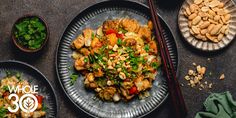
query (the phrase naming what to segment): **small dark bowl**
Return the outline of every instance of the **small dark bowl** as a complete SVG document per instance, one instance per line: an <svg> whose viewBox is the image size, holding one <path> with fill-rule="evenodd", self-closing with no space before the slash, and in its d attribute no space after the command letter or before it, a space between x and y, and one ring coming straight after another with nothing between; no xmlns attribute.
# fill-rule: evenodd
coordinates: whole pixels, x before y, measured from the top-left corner
<svg viewBox="0 0 236 118"><path fill-rule="evenodd" d="M24 16L19 18L14 24L12 28L11 35L14 45L19 49L24 52L31 53L36 52L42 49L46 44L49 38L49 29L44 19L41 17L37 15L24 15ZM18 42L16 38L14 33L15 31L15 25L26 18L32 18L35 17L39 18L39 19L44 25L46 29L46 38L45 38L43 43L42 43L41 47L40 47L36 49L30 49L26 47L25 47L19 43Z"/></svg>

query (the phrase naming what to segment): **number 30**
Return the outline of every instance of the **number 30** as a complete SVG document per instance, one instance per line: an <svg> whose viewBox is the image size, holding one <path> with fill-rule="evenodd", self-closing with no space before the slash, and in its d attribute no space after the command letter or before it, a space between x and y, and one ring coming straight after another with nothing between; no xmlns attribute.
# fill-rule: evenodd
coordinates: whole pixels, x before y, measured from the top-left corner
<svg viewBox="0 0 236 118"><path fill-rule="evenodd" d="M15 109L12 109L9 105L8 110L11 112L17 112L19 110L19 106L18 103L19 99L18 95L14 94L12 94L8 96L8 98L10 101L12 97L15 97L15 99L16 100L12 101L12 105L13 103L15 107Z"/></svg>

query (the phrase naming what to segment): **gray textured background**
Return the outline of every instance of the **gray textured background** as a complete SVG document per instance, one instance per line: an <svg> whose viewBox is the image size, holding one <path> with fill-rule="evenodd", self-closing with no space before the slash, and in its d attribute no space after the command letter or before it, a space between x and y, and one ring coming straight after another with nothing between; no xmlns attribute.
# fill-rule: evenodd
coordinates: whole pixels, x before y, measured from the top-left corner
<svg viewBox="0 0 236 118"><path fill-rule="evenodd" d="M85 8L102 0L0 0L0 60L18 60L26 62L34 66L40 70L52 83L57 95L59 104L59 112L58 116L61 118L75 118L77 117L82 118L89 117L84 113L76 109L76 108L67 98L63 92L56 77L55 66L55 54L57 43L64 30L73 18ZM196 112L197 112L203 109L202 103L211 92L221 92L229 90L236 99L236 89L234 84L236 84L235 72L236 60L235 49L236 51L235 40L226 48L220 51L212 53L207 53L196 50L191 47L184 41L179 32L177 24L177 15L183 0L157 0L157 7L161 15L171 28L177 43L180 61L179 64L179 76L178 74L179 81L185 85L182 90L189 112L187 118L193 118ZM20 17L25 14L36 14L42 16L48 24L50 31L50 38L46 47L40 52L36 54L25 54L17 50L12 44L10 36L13 23ZM199 90L188 87L186 82L183 78L189 68L193 68L192 63L194 62L207 67L207 73L212 72L212 76L208 77L208 81L213 81L213 89L200 91ZM170 100L168 98L167 101L157 109L145 117L160 118L175 118L172 115ZM221 73L225 73L226 79L222 81L218 79ZM137 0L144 3L145 0ZM211 61L208 61L207 58L211 58Z"/></svg>

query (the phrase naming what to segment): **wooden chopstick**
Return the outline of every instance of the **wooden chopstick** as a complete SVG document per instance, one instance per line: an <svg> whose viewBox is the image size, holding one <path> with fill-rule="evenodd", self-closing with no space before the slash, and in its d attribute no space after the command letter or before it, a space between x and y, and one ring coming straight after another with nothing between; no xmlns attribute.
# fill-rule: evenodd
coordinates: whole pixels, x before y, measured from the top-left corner
<svg viewBox="0 0 236 118"><path fill-rule="evenodd" d="M153 0L148 0L148 3L150 8L153 24L155 31L155 35L156 33L157 40L160 46L160 52L162 59L164 67L165 72L167 76L167 79L168 87L171 99L174 106L174 109L176 118L182 118L186 116L187 114L187 109L182 95L178 80L177 81L176 74L172 61L170 57L170 55L162 32L162 28L158 17L156 13L156 8L155 10Z"/></svg>

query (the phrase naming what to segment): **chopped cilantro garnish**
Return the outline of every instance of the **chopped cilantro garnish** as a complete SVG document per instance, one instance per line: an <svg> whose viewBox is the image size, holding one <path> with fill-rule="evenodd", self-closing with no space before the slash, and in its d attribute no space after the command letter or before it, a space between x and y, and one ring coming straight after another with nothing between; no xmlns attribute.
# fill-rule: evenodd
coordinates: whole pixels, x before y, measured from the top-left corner
<svg viewBox="0 0 236 118"><path fill-rule="evenodd" d="M102 87L106 86L107 82L106 83L106 78L100 78L102 77L99 78L95 80L98 85L98 86Z"/></svg>
<svg viewBox="0 0 236 118"><path fill-rule="evenodd" d="M126 50L128 52L133 52L133 49L131 47L127 47Z"/></svg>
<svg viewBox="0 0 236 118"><path fill-rule="evenodd" d="M47 106L44 104L43 103L42 110L42 111L46 111L47 110Z"/></svg>
<svg viewBox="0 0 236 118"><path fill-rule="evenodd" d="M8 71L4 71L6 72L6 76L8 77L12 75L12 72L7 70Z"/></svg>
<svg viewBox="0 0 236 118"><path fill-rule="evenodd" d="M93 32L91 35L91 39L93 40L95 36L95 34Z"/></svg>
<svg viewBox="0 0 236 118"><path fill-rule="evenodd" d="M16 74L17 79L21 79L21 77L22 73L18 72Z"/></svg>
<svg viewBox="0 0 236 118"><path fill-rule="evenodd" d="M145 45L144 48L144 50L148 52L149 50L149 45Z"/></svg>
<svg viewBox="0 0 236 118"><path fill-rule="evenodd" d="M88 62L88 58L84 58L84 62L87 63Z"/></svg>
<svg viewBox="0 0 236 118"><path fill-rule="evenodd" d="M120 31L124 34L128 32L129 31L122 29L124 28L120 28L118 29L119 33Z"/></svg>
<svg viewBox="0 0 236 118"><path fill-rule="evenodd" d="M78 78L78 75L74 73L70 75L71 80L70 81L71 85L74 85Z"/></svg>
<svg viewBox="0 0 236 118"><path fill-rule="evenodd" d="M94 70L98 70L99 66L100 68L99 64L95 63L92 65L92 67Z"/></svg>
<svg viewBox="0 0 236 118"><path fill-rule="evenodd" d="M108 53L110 54L114 54L114 51L110 50L109 51Z"/></svg>
<svg viewBox="0 0 236 118"><path fill-rule="evenodd" d="M92 56L91 53L88 57L90 62L93 63L95 62L94 56Z"/></svg>
<svg viewBox="0 0 236 118"><path fill-rule="evenodd" d="M6 114L8 111L8 110L3 107L0 107L0 118L4 118Z"/></svg>
<svg viewBox="0 0 236 118"><path fill-rule="evenodd" d="M137 70L138 69L138 65L133 65L132 68L133 70Z"/></svg>
<svg viewBox="0 0 236 118"><path fill-rule="evenodd" d="M9 90L8 86L3 86L2 89L6 91L10 91Z"/></svg>
<svg viewBox="0 0 236 118"><path fill-rule="evenodd" d="M153 62L151 65L153 68L158 69L159 65L157 62Z"/></svg>
<svg viewBox="0 0 236 118"><path fill-rule="evenodd" d="M100 48L100 52L103 53L107 46L105 45Z"/></svg>
<svg viewBox="0 0 236 118"><path fill-rule="evenodd" d="M117 43L118 45L122 45L122 41L119 37Z"/></svg>

